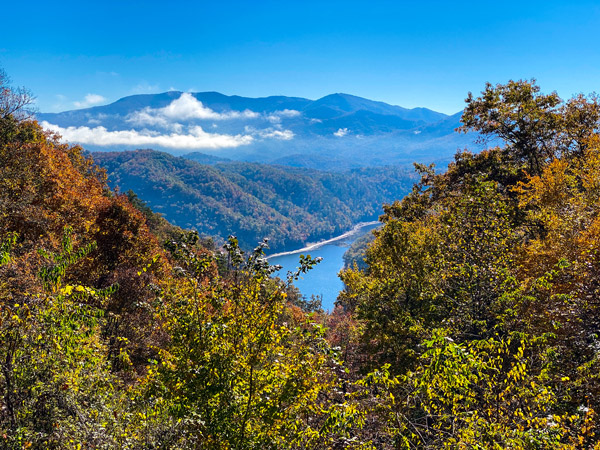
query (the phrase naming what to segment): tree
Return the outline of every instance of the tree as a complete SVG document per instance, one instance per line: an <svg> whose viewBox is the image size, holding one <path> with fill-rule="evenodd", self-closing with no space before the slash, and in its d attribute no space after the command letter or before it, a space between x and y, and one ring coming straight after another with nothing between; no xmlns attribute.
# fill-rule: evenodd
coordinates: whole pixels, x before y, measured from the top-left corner
<svg viewBox="0 0 600 450"><path fill-rule="evenodd" d="M458 130L464 132L473 130L481 133L481 141L486 142L492 139L499 138L507 143L514 158L527 164L528 168L535 173L539 173L544 161L552 159L556 155L555 140L559 132L558 126L560 121L559 108L562 102L559 96L555 93L547 95L540 94L540 88L536 85L534 79L530 82L521 80L517 81L510 80L507 84L494 86L488 82L480 98L474 98L470 92L466 100L467 105L461 118L463 125Z"/></svg>
<svg viewBox="0 0 600 450"><path fill-rule="evenodd" d="M391 377L387 366L372 372L356 383L356 390L347 401L366 416L365 422L373 421L380 424L376 438L380 445L376 448L395 449L505 449L600 449L595 428L596 413L585 405L573 412L559 412L569 379L565 377L557 387L548 385L548 374L552 367L552 353L547 351L547 340L520 332L505 338L494 337L462 343L454 342L443 329L434 329L431 338L424 341L425 350L414 370L403 376Z"/></svg>
<svg viewBox="0 0 600 450"><path fill-rule="evenodd" d="M486 448L593 448L599 428L594 411L600 411L598 365L600 324L598 317L600 258L600 139L597 134L599 114L597 97L578 96L564 104L556 94L542 95L533 82L510 82L506 85L487 85L481 98L468 97L462 129L482 132L482 139L503 139L506 145L477 153L459 152L445 173L435 173L434 168L416 164L421 179L406 198L384 207L383 226L367 253L367 269L346 271L341 275L347 287L338 302L354 315L367 354L382 357L376 362L388 364L371 378L377 387L364 395L364 402L378 405L371 414L390 413L380 420L398 448L472 448L482 444ZM372 359L363 368L374 369Z"/></svg>
<svg viewBox="0 0 600 450"><path fill-rule="evenodd" d="M21 87L15 88L10 86L10 79L4 70L0 68L0 120L4 120L11 116L21 120L29 118L34 114L30 107L35 99L27 89Z"/></svg>
<svg viewBox="0 0 600 450"><path fill-rule="evenodd" d="M160 298L160 322L166 334L170 337L168 345L160 350L157 360L149 369L145 394L148 401L164 409L165 417L172 417L181 422L179 428L178 445L197 448L277 449L317 446L322 422L322 395L331 389L336 380L331 367L337 357L325 340L323 326L313 322L296 307L297 314L289 310L284 286L269 277L278 269L269 265L264 255L264 245L259 246L247 257L240 251L235 238L231 238L227 247L231 272L226 280L216 277L214 257L210 254L197 254L184 243L175 244L172 249L180 265L175 269L179 277L164 285ZM303 257L299 271L306 271L316 262L309 257Z"/></svg>
<svg viewBox="0 0 600 450"><path fill-rule="evenodd" d="M512 81L494 86L488 82L480 97L476 98L470 92L466 100L467 105L461 119L463 124L458 131L477 131L481 133L480 142L489 142L499 138L507 144L507 149L517 165L523 163L532 174L539 174L543 166L554 158L580 152L587 138L598 129L600 118L600 106L596 95L587 96L579 95L565 103L556 93L542 94L534 81Z"/></svg>
<svg viewBox="0 0 600 450"><path fill-rule="evenodd" d="M61 254L46 254L49 262L40 273L46 287L45 292L35 294L14 292L10 287L0 282L0 448L63 448L71 443L85 443L94 448L120 448L117 438L124 432L123 423L117 420L126 404L125 389L118 377L110 372L106 355L106 343L102 336L103 311L91 304L101 304L110 293L78 284L65 284L63 276L66 268L91 251L92 247L73 249L69 234L65 233ZM13 235L1 244L0 279L12 270L17 261L13 254L17 236Z"/></svg>

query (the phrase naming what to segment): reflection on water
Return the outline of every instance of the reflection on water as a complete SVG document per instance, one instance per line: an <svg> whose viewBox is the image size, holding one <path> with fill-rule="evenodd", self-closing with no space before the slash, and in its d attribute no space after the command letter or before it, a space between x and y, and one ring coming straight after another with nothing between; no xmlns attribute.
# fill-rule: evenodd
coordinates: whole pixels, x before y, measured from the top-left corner
<svg viewBox="0 0 600 450"><path fill-rule="evenodd" d="M311 295L322 296L323 309L331 311L338 294L343 288L343 284L336 274L343 268L343 255L351 244L358 238L376 228L379 224L369 224L362 228L355 234L341 240L330 243L309 251L293 253L269 258L270 264L277 264L284 268L275 274L284 280L288 271L294 271L298 266L299 254L310 254L312 258L323 257L322 261L300 279L293 284L300 289L303 296L310 298Z"/></svg>

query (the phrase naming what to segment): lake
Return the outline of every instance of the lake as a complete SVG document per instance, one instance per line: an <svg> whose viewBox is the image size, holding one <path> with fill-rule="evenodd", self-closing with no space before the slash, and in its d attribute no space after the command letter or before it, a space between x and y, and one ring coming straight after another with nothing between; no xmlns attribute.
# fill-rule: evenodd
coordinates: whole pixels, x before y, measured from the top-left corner
<svg viewBox="0 0 600 450"><path fill-rule="evenodd" d="M381 225L378 221L360 224L352 230L338 237L291 252L287 252L267 257L270 264L282 266L282 270L274 274L285 280L288 271L293 271L297 269L300 254L309 254L312 258L323 257L322 261L300 279L294 283L304 296L308 298L312 295L321 296L323 309L331 311L338 294L344 287L342 282L336 274L344 267L343 256L350 245L358 238Z"/></svg>

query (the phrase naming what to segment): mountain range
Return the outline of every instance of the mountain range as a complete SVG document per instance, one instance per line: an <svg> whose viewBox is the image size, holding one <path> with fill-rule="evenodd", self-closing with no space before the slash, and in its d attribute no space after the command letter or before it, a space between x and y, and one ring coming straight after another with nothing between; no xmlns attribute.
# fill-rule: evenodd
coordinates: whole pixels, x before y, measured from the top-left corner
<svg viewBox="0 0 600 450"><path fill-rule="evenodd" d="M416 161L446 163L459 148L474 148L475 135L456 134L462 112L448 115L425 108L409 109L342 93L331 94L317 100L296 97L276 96L257 98L224 95L217 92L191 93L171 91L165 93L129 96L107 105L55 113L39 113L38 118L44 127L60 134L69 142L82 144L85 148L95 151L130 150L141 148L152 148L179 155L197 151L222 158L331 170L344 170L359 167L389 165L406 165Z"/></svg>

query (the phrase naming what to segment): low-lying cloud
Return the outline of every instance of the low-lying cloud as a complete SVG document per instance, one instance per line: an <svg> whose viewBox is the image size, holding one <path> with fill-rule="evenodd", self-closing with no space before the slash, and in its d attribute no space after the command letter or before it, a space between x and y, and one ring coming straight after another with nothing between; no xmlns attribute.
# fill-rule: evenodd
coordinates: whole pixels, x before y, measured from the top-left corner
<svg viewBox="0 0 600 450"><path fill-rule="evenodd" d="M282 129L280 125L276 125L276 128L271 127L263 129L258 129L251 127L247 126L243 129L250 135L259 137L265 139L290 140L294 138L295 134L290 130Z"/></svg>
<svg viewBox="0 0 600 450"><path fill-rule="evenodd" d="M280 140L291 140L295 136L293 132L289 130L265 129L264 130L260 130L256 133L263 138L272 138Z"/></svg>
<svg viewBox="0 0 600 450"><path fill-rule="evenodd" d="M302 112L295 110L285 109L283 110L279 110L267 115L266 118L268 121L275 124L280 123L283 117L287 118L291 118L300 116Z"/></svg>
<svg viewBox="0 0 600 450"><path fill-rule="evenodd" d="M148 107L130 114L126 120L131 123L137 125L145 125L160 126L168 128L171 123L179 121L200 120L212 120L251 119L260 117L260 114L249 110L241 111L229 111L222 113L217 112L205 106L190 93L182 93L178 99L174 100L168 105L162 108L152 108Z"/></svg>
<svg viewBox="0 0 600 450"><path fill-rule="evenodd" d="M250 110L217 112L204 105L190 93L182 93L178 98L170 102L167 106L160 108L147 107L129 114L125 119L131 129L123 130L110 130L103 126L104 120L110 118L104 114L88 115L87 126L77 126L62 127L45 121L41 123L43 127L59 134L67 141L84 145L138 147L155 147L185 150L231 148L250 144L257 140L270 139L287 141L293 139L295 135L290 129L283 129L280 123L282 118L292 118L302 115L299 111L287 109L275 111L271 113L258 113ZM269 121L272 125L264 128L246 125L239 133L231 130L231 126L225 126L229 134L216 132L217 123L234 119L260 119L256 125ZM91 94L85 97L87 102L95 102L105 98ZM111 119L123 120L117 114ZM200 126L197 121L208 121ZM212 132L207 132L203 128L210 128Z"/></svg>
<svg viewBox="0 0 600 450"><path fill-rule="evenodd" d="M275 111L271 113L260 113L247 109L243 111L232 111L218 112L208 107L189 93L182 93L180 97L174 100L166 106L161 108L153 108L147 107L129 114L126 118L126 121L134 126L150 126L159 127L172 130L174 125L181 121L191 121L196 120L217 121L236 120L265 119L273 124L280 124L283 118L291 118L301 116L301 111L287 109Z"/></svg>
<svg viewBox="0 0 600 450"><path fill-rule="evenodd" d="M189 127L186 134L174 132L167 134L162 134L155 131L145 130L129 130L109 131L104 127L69 127L65 128L43 121L42 127L59 134L67 141L82 144L87 144L101 146L112 146L119 145L133 147L145 146L178 149L214 149L238 147L252 143L255 139L250 135L233 135L210 133L206 132L199 126Z"/></svg>

